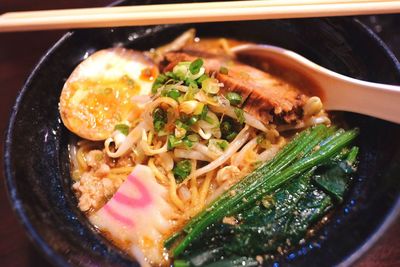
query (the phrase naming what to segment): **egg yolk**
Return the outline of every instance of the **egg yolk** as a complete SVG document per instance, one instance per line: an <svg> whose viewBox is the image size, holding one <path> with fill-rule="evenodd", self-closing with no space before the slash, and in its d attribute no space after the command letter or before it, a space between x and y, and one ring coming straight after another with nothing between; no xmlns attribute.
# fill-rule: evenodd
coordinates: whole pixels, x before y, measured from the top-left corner
<svg viewBox="0 0 400 267"><path fill-rule="evenodd" d="M132 101L131 98L140 92L140 86L133 80L126 75L118 79L108 80L91 80L93 79L75 81L69 84L71 96L67 104L67 111L65 114L69 123L69 128L75 132L79 132L81 136L91 140L101 140L105 139L112 133L115 125L128 119L131 111L135 109L135 105Z"/></svg>

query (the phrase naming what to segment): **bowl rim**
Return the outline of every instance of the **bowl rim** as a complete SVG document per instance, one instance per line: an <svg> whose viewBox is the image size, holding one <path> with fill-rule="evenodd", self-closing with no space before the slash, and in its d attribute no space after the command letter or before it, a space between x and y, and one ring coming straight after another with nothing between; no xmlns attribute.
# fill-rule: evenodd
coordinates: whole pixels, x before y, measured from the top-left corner
<svg viewBox="0 0 400 267"><path fill-rule="evenodd" d="M18 93L14 104L11 110L11 114L8 122L3 145L3 173L5 177L6 190L10 204L20 223L23 227L27 236L46 259L47 261L56 266L66 267L71 266L66 257L55 251L45 240L31 223L29 218L22 204L23 202L20 195L17 190L17 182L13 172L11 157L11 148L13 144L13 133L17 115L23 98L25 94L30 88L33 81L36 75L42 68L47 60L62 44L79 30L71 30L67 32L51 46L35 65L21 89ZM386 215L381 225L354 251L337 266L349 266L356 262L363 255L370 249L371 249L383 234L400 216L400 197L398 197L396 203ZM355 17L350 17L351 21L358 26L360 31L364 31L389 58L395 68L400 74L400 62L391 50L375 32ZM123 0L112 3L112 5L117 5L125 1Z"/></svg>

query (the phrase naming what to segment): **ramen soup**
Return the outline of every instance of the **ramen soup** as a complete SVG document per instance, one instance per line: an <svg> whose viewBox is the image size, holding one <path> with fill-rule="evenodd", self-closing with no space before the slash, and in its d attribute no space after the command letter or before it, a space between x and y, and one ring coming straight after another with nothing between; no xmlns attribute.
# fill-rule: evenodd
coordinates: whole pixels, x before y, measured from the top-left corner
<svg viewBox="0 0 400 267"><path fill-rule="evenodd" d="M97 51L79 64L65 83L60 99L60 113L64 124L80 140L70 145L72 187L78 200L78 206L100 233L144 266L203 266L212 264L230 266L236 264L259 265L268 261L272 255L283 254L313 234L310 229L326 220L326 214L343 198L355 169L358 148L350 146L357 134L357 129L344 130L334 126L319 97L313 94L314 90L289 73L257 59L239 60L230 49L245 42L222 38L204 39L195 38L195 30L189 30L167 45L144 52L121 48L113 48Z"/></svg>

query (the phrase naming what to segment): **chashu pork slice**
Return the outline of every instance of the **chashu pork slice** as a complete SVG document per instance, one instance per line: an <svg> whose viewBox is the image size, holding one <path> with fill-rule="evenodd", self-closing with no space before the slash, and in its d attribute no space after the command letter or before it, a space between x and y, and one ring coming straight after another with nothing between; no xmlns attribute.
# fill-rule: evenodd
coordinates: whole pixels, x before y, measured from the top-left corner
<svg viewBox="0 0 400 267"><path fill-rule="evenodd" d="M274 120L283 120L288 123L293 122L302 117L302 107L308 98L303 92L293 85L278 77L267 72L245 64L231 58L197 51L181 51L177 52L170 52L165 55L167 65L164 70L170 70L178 63L182 61L192 61L200 57L204 60L204 64L207 74L215 73L215 77L224 84L221 92L224 93L232 91L240 94L244 100L242 107L245 111L253 115L266 124ZM219 72L221 67L225 67L229 70L227 74L223 74Z"/></svg>

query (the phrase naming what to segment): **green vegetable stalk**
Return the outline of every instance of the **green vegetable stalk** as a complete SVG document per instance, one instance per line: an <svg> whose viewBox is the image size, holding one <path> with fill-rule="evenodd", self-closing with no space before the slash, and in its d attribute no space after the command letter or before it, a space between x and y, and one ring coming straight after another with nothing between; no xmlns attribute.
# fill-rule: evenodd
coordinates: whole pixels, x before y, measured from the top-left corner
<svg viewBox="0 0 400 267"><path fill-rule="evenodd" d="M264 196L271 193L289 180L294 178L316 166L322 164L335 156L357 136L358 130L343 131L339 130L333 133L334 129L319 125L305 131L300 134L290 143L272 160L268 163L263 165L229 190L202 212L188 223L184 230L186 234L173 250L174 257L180 255L192 241L198 237L207 227L220 220L225 216L238 213L245 208L252 205L257 201L261 200Z"/></svg>
<svg viewBox="0 0 400 267"><path fill-rule="evenodd" d="M220 221L211 226L206 230L186 249L181 258L174 260L186 262L187 266L235 266L234 262L248 266L260 266L254 258L256 255L275 254L277 250L284 251L290 248L304 238L308 229L325 215L327 210L333 206L338 193L337 188L342 188L343 182L348 185L355 170L358 148L354 147L349 151L346 147L338 155L318 167L314 167L304 173L281 186L274 193L266 195L254 205L234 215L238 223L233 225L224 223ZM322 175L330 180L329 184L322 185L315 180ZM340 192L340 198L344 196L344 191Z"/></svg>

